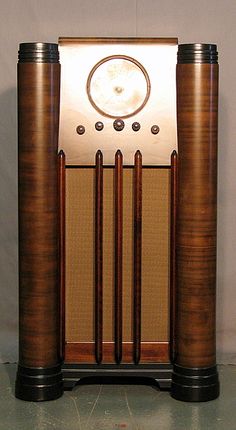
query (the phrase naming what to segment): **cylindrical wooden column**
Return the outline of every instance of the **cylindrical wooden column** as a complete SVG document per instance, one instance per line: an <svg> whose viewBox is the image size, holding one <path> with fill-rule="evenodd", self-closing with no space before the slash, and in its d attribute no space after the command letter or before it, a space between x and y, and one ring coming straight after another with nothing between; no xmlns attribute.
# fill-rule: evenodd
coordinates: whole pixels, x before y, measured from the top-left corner
<svg viewBox="0 0 236 430"><path fill-rule="evenodd" d="M177 399L188 401L206 401L216 398L219 393L219 386L215 354L215 304L216 282L216 226L217 172L217 122L218 100L218 70L216 46L205 44L179 45L177 71L177 116L178 138L178 206L176 248L177 272L177 324L176 357L173 370L172 389L172 396Z"/></svg>
<svg viewBox="0 0 236 430"><path fill-rule="evenodd" d="M18 71L18 129L19 151L19 326L19 361L16 385L16 397L26 400L37 401L54 399L60 397L63 392L60 356L59 296L60 292L58 279L59 265L58 176L57 146L58 134L60 77L60 70L58 48L56 44L33 43L20 44Z"/></svg>

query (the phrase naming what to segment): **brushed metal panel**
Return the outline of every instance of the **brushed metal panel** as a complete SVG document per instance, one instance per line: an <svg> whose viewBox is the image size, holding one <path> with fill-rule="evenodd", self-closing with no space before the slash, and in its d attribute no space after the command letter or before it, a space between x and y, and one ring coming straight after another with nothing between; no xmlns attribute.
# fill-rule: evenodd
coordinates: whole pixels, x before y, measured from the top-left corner
<svg viewBox="0 0 236 430"><path fill-rule="evenodd" d="M68 165L93 165L96 149L101 149L104 156L104 164L113 164L116 150L120 149L123 153L125 166L133 164L133 156L137 149L141 150L144 165L170 165L170 157L172 150L177 149L176 116L176 96L175 73L177 49L176 40L170 39L97 39L59 39L60 59L62 67L61 86L61 107L59 145L65 152ZM99 70L95 65L105 65L104 58L113 57L127 57L132 59L143 67L148 76L150 94L145 98L144 91L145 83L138 71L139 65L133 76L127 72L127 80L125 80L126 69L129 69L127 61L120 65L120 75L116 70L116 80L112 82L113 102L123 96L123 109L113 110L110 118L109 114L111 105L103 115L90 100L88 94L88 78L94 69ZM116 131L113 126L114 118L114 112L124 113L123 118L125 125L124 130ZM139 105L134 101L137 93L140 100L146 100L141 110L125 108L125 103ZM98 92L106 92L106 78L110 86L109 77L104 76ZM84 134L79 135L76 131L77 125L82 125L86 128ZM152 125L158 125L160 129L159 133L155 135L151 132ZM96 122L102 122L104 126L102 130L98 131L94 128ZM135 122L140 123L141 127L139 131L134 131L131 126ZM104 95L102 104L104 109L104 100L109 100Z"/></svg>

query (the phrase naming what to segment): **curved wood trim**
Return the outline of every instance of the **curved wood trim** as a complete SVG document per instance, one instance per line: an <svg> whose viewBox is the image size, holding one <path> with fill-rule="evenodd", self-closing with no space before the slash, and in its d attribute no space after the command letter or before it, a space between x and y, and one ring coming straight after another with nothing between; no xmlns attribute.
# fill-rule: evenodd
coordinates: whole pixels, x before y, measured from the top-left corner
<svg viewBox="0 0 236 430"><path fill-rule="evenodd" d="M146 44L144 43L163 44L169 44L174 45L178 44L178 38L132 38L95 38L97 37L92 38L88 38L66 37L59 37L59 45L64 45L70 43L80 43L78 44L85 43L83 44L89 43L87 44L96 43L110 44L117 43L123 43L132 44L139 43Z"/></svg>

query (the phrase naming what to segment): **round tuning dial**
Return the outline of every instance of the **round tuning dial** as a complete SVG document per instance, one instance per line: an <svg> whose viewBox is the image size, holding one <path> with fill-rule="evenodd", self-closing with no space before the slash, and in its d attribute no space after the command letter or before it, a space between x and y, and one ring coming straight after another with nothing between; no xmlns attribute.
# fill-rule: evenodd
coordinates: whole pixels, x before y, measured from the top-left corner
<svg viewBox="0 0 236 430"><path fill-rule="evenodd" d="M135 114L143 109L149 99L151 86L148 74L143 65L133 58L123 55L114 55L102 59L93 67L89 74L87 82L87 93L89 100L92 105L101 115L112 118L127 118Z"/></svg>

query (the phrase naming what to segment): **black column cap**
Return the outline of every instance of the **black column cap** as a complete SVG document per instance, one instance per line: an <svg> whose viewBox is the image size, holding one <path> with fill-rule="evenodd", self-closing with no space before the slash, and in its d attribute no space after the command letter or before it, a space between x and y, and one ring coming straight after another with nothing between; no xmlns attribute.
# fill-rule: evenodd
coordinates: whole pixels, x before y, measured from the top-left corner
<svg viewBox="0 0 236 430"><path fill-rule="evenodd" d="M194 63L198 63L203 64L201 63L218 64L218 58L217 45L213 44L194 43L192 44L179 44L178 49L177 59L178 64Z"/></svg>
<svg viewBox="0 0 236 430"><path fill-rule="evenodd" d="M20 43L19 48L18 55L19 63L25 62L46 63L59 63L59 56L58 45L53 43L48 43L34 42L32 43Z"/></svg>

